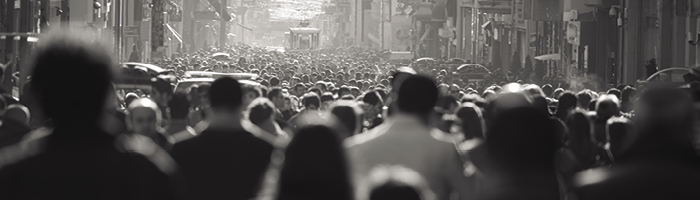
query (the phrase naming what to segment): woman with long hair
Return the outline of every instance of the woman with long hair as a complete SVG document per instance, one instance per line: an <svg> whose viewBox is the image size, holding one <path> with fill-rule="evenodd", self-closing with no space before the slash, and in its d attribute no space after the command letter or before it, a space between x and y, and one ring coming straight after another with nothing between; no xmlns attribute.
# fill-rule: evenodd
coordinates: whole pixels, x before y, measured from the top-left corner
<svg viewBox="0 0 700 200"><path fill-rule="evenodd" d="M353 189L350 177L347 157L341 140L332 128L322 125L310 125L301 128L294 136L284 151L284 159L273 159L272 165L266 179L266 184L260 195L261 199L270 200L274 199L279 200L350 200L354 199Z"/></svg>

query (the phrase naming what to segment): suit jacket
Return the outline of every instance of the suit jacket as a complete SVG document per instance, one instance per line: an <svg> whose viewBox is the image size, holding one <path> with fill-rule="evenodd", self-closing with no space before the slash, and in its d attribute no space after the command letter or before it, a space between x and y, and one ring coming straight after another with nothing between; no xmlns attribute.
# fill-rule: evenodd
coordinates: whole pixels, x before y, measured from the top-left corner
<svg viewBox="0 0 700 200"><path fill-rule="evenodd" d="M349 152L353 170L353 175L356 182L358 197L366 196L369 189L364 181L374 167L382 165L401 165L409 168L422 175L438 199L447 200L451 194L459 194L459 199L472 199L475 195L476 179L464 175L464 164L451 139L436 129L426 126L416 118L397 114L377 127L365 133L348 138L345 142Z"/></svg>
<svg viewBox="0 0 700 200"><path fill-rule="evenodd" d="M225 131L208 129L196 136L175 144L171 154L181 168L187 181L187 186L195 199L201 200L218 199L246 200L255 197L260 186L262 178L270 161L273 148L271 144L242 129Z"/></svg>

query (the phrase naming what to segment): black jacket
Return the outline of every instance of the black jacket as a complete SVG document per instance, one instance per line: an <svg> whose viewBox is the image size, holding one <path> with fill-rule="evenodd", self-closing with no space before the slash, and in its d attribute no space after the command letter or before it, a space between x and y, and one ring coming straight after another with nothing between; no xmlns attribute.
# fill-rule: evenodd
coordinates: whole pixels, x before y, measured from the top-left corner
<svg viewBox="0 0 700 200"><path fill-rule="evenodd" d="M220 199L245 200L255 197L260 186L270 160L273 149L272 145L244 130L228 131L223 131L207 129L197 136L175 144L171 154L182 170L187 181L188 187L194 198L199 200Z"/></svg>
<svg viewBox="0 0 700 200"><path fill-rule="evenodd" d="M17 199L144 199L189 199L183 183L178 181L176 171L162 169L177 169L173 162L151 162L159 159L133 152L127 153L119 151L114 138L96 128L81 128L83 129L68 131L56 130L46 136L35 132L29 133L33 136L38 136L38 139L26 140L21 142L28 145L21 149L18 145L7 147L0 158L0 199L6 200Z"/></svg>

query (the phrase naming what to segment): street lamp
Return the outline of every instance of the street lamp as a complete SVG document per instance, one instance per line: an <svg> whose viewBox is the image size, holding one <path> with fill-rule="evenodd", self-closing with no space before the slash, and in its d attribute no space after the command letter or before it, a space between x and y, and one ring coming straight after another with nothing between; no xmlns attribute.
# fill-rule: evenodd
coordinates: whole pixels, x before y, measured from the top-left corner
<svg viewBox="0 0 700 200"><path fill-rule="evenodd" d="M613 5L609 11L609 15L612 17L618 16L617 17L617 26L621 27L624 26L623 19L623 14L626 15L626 12L623 11L621 6ZM622 12L622 14L619 13ZM620 11L617 10L619 9Z"/></svg>

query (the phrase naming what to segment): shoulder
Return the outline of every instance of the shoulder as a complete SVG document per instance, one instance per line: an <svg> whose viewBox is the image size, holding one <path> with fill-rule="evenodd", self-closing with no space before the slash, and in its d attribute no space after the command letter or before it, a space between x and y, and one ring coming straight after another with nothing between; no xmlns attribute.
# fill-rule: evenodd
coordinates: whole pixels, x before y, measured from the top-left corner
<svg viewBox="0 0 700 200"><path fill-rule="evenodd" d="M0 169L4 168L4 166L7 166L21 162L31 158L43 152L46 143L49 135L51 134L52 130L43 128L40 128L29 133L18 143L8 146L4 148L0 149Z"/></svg>

